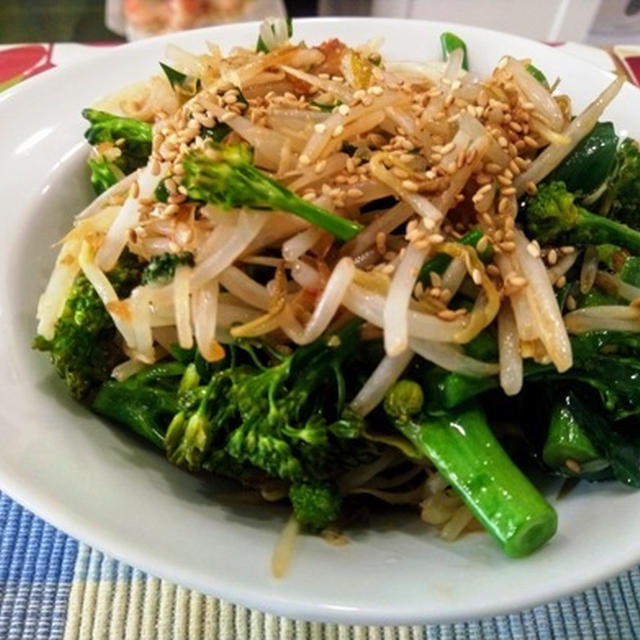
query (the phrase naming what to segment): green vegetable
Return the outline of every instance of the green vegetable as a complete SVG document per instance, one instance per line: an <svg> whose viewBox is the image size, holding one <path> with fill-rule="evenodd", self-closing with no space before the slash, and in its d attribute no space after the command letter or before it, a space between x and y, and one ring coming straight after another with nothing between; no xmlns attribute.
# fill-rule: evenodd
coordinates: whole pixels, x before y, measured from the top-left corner
<svg viewBox="0 0 640 640"><path fill-rule="evenodd" d="M92 407L95 411L133 430L165 449L169 460L192 471L208 469L220 472L230 468L252 468L273 477L304 484L324 482L359 461L367 447L359 440L363 420L344 411L344 380L341 368L345 361L353 357L359 346L359 322L353 321L334 335L297 349L289 356L277 356L276 362L262 363L256 346L246 343L233 345L227 358L214 366L200 367L196 361L188 363L190 351L182 350L179 354L181 361L168 363L169 374L159 365L147 368L122 382L110 381L101 386Z"/></svg>
<svg viewBox="0 0 640 640"><path fill-rule="evenodd" d="M446 254L440 253L427 260L421 269L418 279L424 284L429 283L429 275L431 271L440 274L444 272L451 261L451 257ZM473 228L466 233L457 241L461 244L477 248L477 245L484 236L484 233L478 228ZM487 242L487 246L479 253L479 257L485 262L491 259L493 252L491 244Z"/></svg>
<svg viewBox="0 0 640 640"><path fill-rule="evenodd" d="M640 257L629 256L625 258L619 273L621 279L625 282L637 287L640 287Z"/></svg>
<svg viewBox="0 0 640 640"><path fill-rule="evenodd" d="M442 416L433 416L419 412L417 399L419 384L405 380L394 385L386 397L384 407L395 426L414 446L422 455L433 463L476 517L509 556L520 557L528 555L547 542L556 531L558 515L514 464L498 443L488 427L484 414L478 405L464 405Z"/></svg>
<svg viewBox="0 0 640 640"><path fill-rule="evenodd" d="M121 153L114 162L126 175L146 164L151 151L152 137L151 126L147 123L130 118L117 116L106 112L93 109L83 109L82 116L90 122L90 126L85 133L85 137L90 144L97 145L104 143L111 143L117 146Z"/></svg>
<svg viewBox="0 0 640 640"><path fill-rule="evenodd" d="M294 214L331 233L341 240L348 240L360 231L361 225L328 212L304 200L255 168L251 163L251 154L248 148L242 145L220 145L212 144L207 151L193 151L186 155L182 163L185 171L182 183L191 199L225 207L237 207L241 206L284 211Z"/></svg>
<svg viewBox="0 0 640 640"><path fill-rule="evenodd" d="M324 112L332 112L334 109L342 104L342 101L337 99L330 103L324 103L316 101L310 101L309 104L318 108Z"/></svg>
<svg viewBox="0 0 640 640"><path fill-rule="evenodd" d="M261 53L259 52L268 53L269 49L262 39L262 36L259 36L256 45L256 52ZM286 21L288 39L292 37L293 31L292 19L287 16ZM273 34L275 35L275 29L273 24L271 24L271 29Z"/></svg>
<svg viewBox="0 0 640 640"><path fill-rule="evenodd" d="M537 194L526 203L526 223L528 234L542 244L564 243L581 245L609 243L619 245L636 254L640 254L640 232L613 220L591 212L575 203L575 196L568 190L563 182L557 181L540 185Z"/></svg>
<svg viewBox="0 0 640 640"><path fill-rule="evenodd" d="M161 62L159 63L166 76L172 88L178 93L186 97L188 96L195 95L200 89L200 82L199 78L196 78L183 73Z"/></svg>
<svg viewBox="0 0 640 640"><path fill-rule="evenodd" d="M549 84L546 77L542 71L531 63L530 63L525 66L528 73L533 77L541 84L546 88L549 89Z"/></svg>
<svg viewBox="0 0 640 640"><path fill-rule="evenodd" d="M87 162L90 170L90 180L95 193L99 195L118 182L118 179L114 171L113 164L108 162L102 154L94 158L90 158Z"/></svg>
<svg viewBox="0 0 640 640"><path fill-rule="evenodd" d="M640 447L636 436L628 437L616 429L603 413L587 401L587 396L570 390L561 401L564 409L581 428L585 436L592 445L594 451L598 452L599 458L585 463L584 470L594 472L604 467L608 464L613 475L618 481L636 488L640 487ZM633 425L635 431L636 424Z"/></svg>
<svg viewBox="0 0 640 640"><path fill-rule="evenodd" d="M208 138L218 143L222 142L227 135L232 131L231 127L227 123L219 122L212 127L201 127L200 131L200 135L204 138Z"/></svg>
<svg viewBox="0 0 640 640"><path fill-rule="evenodd" d="M640 228L640 147L637 141L627 138L621 144L618 150L614 175L600 205L600 210L608 216L636 228Z"/></svg>
<svg viewBox="0 0 640 640"><path fill-rule="evenodd" d="M595 331L571 337L574 365L566 373L558 374L553 365L541 365L526 360L524 364L524 380L552 382L557 381L583 383L598 391L610 419L617 420L640 414L640 386L637 382L640 378L640 334L612 331ZM465 402L487 391L497 389L499 385L498 377L473 378L431 367L423 375L423 384L427 391L427 404L431 412L444 412Z"/></svg>
<svg viewBox="0 0 640 640"><path fill-rule="evenodd" d="M560 181L565 183L567 189L579 197L587 196L598 191L608 180L615 165L618 143L618 137L611 122L597 123L590 133L581 140L575 148L555 170L547 178L547 182Z"/></svg>
<svg viewBox="0 0 640 640"><path fill-rule="evenodd" d="M185 366L175 361L151 366L121 382L109 380L100 387L91 405L91 409L98 414L125 425L160 449L164 447L165 422L179 410L179 399L173 387L185 371Z"/></svg>
<svg viewBox="0 0 640 640"><path fill-rule="evenodd" d="M88 399L99 385L110 377L111 369L123 359L122 351L116 340L116 329L108 313L94 288L82 273L76 277L66 301L62 314L56 322L54 336L50 341L38 335L34 341L34 348L50 352L51 360L57 372L64 380L72 396L79 400ZM132 288L140 282L142 267L135 256L125 252L114 269L106 274L120 297L128 296Z"/></svg>
<svg viewBox="0 0 640 640"><path fill-rule="evenodd" d="M152 257L150 261L145 267L142 273L142 284L148 284L152 282L159 284L166 284L172 280L174 276L176 268L181 265L194 266L194 257L192 253L188 252L182 252L180 253L166 253Z"/></svg>
<svg viewBox="0 0 640 640"><path fill-rule="evenodd" d="M446 61L452 52L457 49L462 49L463 53L463 60L462 65L463 69L468 70L469 68L468 64L467 49L465 42L456 35L450 32L443 32L440 37L441 46L443 59Z"/></svg>
<svg viewBox="0 0 640 640"><path fill-rule="evenodd" d="M334 485L326 482L320 482L312 484L304 483L294 484L290 487L289 496L293 509L294 515L300 524L312 532L316 532L325 528L339 517L341 508L341 498Z"/></svg>
<svg viewBox="0 0 640 640"><path fill-rule="evenodd" d="M573 392L563 394L555 400L552 409L549 429L542 453L544 463L566 475L583 475L590 472L599 471L608 466L608 462L600 455L585 432L581 413L576 410L576 399Z"/></svg>

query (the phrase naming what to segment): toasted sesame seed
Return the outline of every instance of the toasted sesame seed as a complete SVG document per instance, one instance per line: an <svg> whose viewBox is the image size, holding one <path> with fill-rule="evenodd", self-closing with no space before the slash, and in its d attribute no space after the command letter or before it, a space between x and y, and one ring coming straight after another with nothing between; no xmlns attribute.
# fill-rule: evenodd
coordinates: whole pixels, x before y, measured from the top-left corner
<svg viewBox="0 0 640 640"><path fill-rule="evenodd" d="M233 112L234 111L227 111L221 115L219 119L221 123L227 123L233 119L238 115Z"/></svg>
<svg viewBox="0 0 640 640"><path fill-rule="evenodd" d="M445 309L438 312L437 316L442 319L447 321L451 321L456 319L459 315L453 310L449 309Z"/></svg>
<svg viewBox="0 0 640 640"><path fill-rule="evenodd" d="M570 458L564 461L566 462L564 463L568 470L574 473L578 474L582 471L582 467L581 466L578 462Z"/></svg>
<svg viewBox="0 0 640 640"><path fill-rule="evenodd" d="M505 241L507 242L502 242L499 246L503 251L507 252L511 252L515 250L515 243L511 241Z"/></svg>
<svg viewBox="0 0 640 640"><path fill-rule="evenodd" d="M360 101L364 98L366 97L366 91L362 89L358 89L360 90L355 91L353 95L353 99L356 101Z"/></svg>
<svg viewBox="0 0 640 640"><path fill-rule="evenodd" d="M501 197L498 204L498 211L500 214L504 214L507 210L509 206L509 199L506 197Z"/></svg>
<svg viewBox="0 0 640 640"><path fill-rule="evenodd" d="M130 197L135 198L139 197L139 185L137 181L134 181L131 186L130 189L129 193Z"/></svg>
<svg viewBox="0 0 640 640"><path fill-rule="evenodd" d="M495 163L487 163L484 167L484 171L490 174L495 175L496 175L502 172L502 168L499 164Z"/></svg>
<svg viewBox="0 0 640 640"><path fill-rule="evenodd" d="M435 227L435 222L429 218L423 218L422 220L422 224L428 231L432 231Z"/></svg>
<svg viewBox="0 0 640 640"><path fill-rule="evenodd" d="M332 137L336 138L343 134L344 130L344 126L340 124L334 128L334 129L332 133Z"/></svg>
<svg viewBox="0 0 640 640"><path fill-rule="evenodd" d="M537 242L537 241L534 240L527 245L527 251L532 257L536 258L540 257L540 248Z"/></svg>
<svg viewBox="0 0 640 640"><path fill-rule="evenodd" d="M569 294L566 298L565 304L566 308L570 311L575 310L577 306L577 302L573 296Z"/></svg>
<svg viewBox="0 0 640 640"><path fill-rule="evenodd" d="M349 188L347 192L347 196L351 198L359 198L363 196L363 192L359 189L355 188Z"/></svg>
<svg viewBox="0 0 640 640"><path fill-rule="evenodd" d="M554 249L550 249L548 253L547 254L547 260L548 264L552 265L552 266L556 264L557 260L557 253Z"/></svg>
<svg viewBox="0 0 640 640"><path fill-rule="evenodd" d="M345 116L349 115L350 111L350 107L346 104L342 104L338 107L338 111L341 115Z"/></svg>
<svg viewBox="0 0 640 640"><path fill-rule="evenodd" d="M478 242L476 245L476 250L480 253L484 252L488 247L489 245L489 240L487 236L483 236Z"/></svg>
<svg viewBox="0 0 640 640"><path fill-rule="evenodd" d="M500 175L496 177L498 181L501 185L508 186L512 184L512 179L507 177L504 175Z"/></svg>
<svg viewBox="0 0 640 640"><path fill-rule="evenodd" d="M521 172L521 170L517 163L514 159L512 159L509 164L509 168L513 175L519 175Z"/></svg>
<svg viewBox="0 0 640 640"><path fill-rule="evenodd" d="M412 193L416 193L418 190L418 184L412 180L408 179L406 179L401 182L403 188L408 191Z"/></svg>
<svg viewBox="0 0 640 640"><path fill-rule="evenodd" d="M453 94L449 93L445 99L444 104L445 108L446 108L450 107L453 103L455 99L455 97Z"/></svg>
<svg viewBox="0 0 640 640"><path fill-rule="evenodd" d="M534 149L537 149L539 145L535 139L528 135L523 138L523 140L526 145Z"/></svg>
<svg viewBox="0 0 640 640"><path fill-rule="evenodd" d="M383 94L384 91L383 88L377 85L372 86L367 89L368 93L375 96L379 96Z"/></svg>
<svg viewBox="0 0 640 640"><path fill-rule="evenodd" d="M310 158L306 154L302 154L299 158L299 163L304 166L308 166L311 162Z"/></svg>
<svg viewBox="0 0 640 640"><path fill-rule="evenodd" d="M326 130L326 125L323 123L317 123L314 127L315 132L321 134L325 132Z"/></svg>
<svg viewBox="0 0 640 640"><path fill-rule="evenodd" d="M528 282L526 278L522 276L515 275L510 278L508 278L510 284L515 287L520 288L525 287L528 283Z"/></svg>
<svg viewBox="0 0 640 640"><path fill-rule="evenodd" d="M562 246L561 248L560 246L560 250L563 254L567 255L575 253L575 247L571 246Z"/></svg>
<svg viewBox="0 0 640 640"><path fill-rule="evenodd" d="M438 244L444 242L444 237L440 234L432 234L430 237L430 241L435 244Z"/></svg>
<svg viewBox="0 0 640 640"><path fill-rule="evenodd" d="M525 192L529 195L534 196L537 192L537 185L532 181L527 181L524 186Z"/></svg>
<svg viewBox="0 0 640 640"><path fill-rule="evenodd" d="M501 194L504 196L508 196L515 195L516 191L515 187L510 186L505 188L501 190Z"/></svg>
<svg viewBox="0 0 640 640"><path fill-rule="evenodd" d="M563 275L556 280L555 285L557 288L561 288L564 287L567 281L565 276Z"/></svg>
<svg viewBox="0 0 640 640"><path fill-rule="evenodd" d="M503 148L504 148L508 147L509 143L509 142L505 136L499 136L497 142L498 140L498 144Z"/></svg>
<svg viewBox="0 0 640 640"><path fill-rule="evenodd" d="M449 143L440 148L438 151L444 155L449 153L450 152L455 148L455 144L453 142L449 142Z"/></svg>
<svg viewBox="0 0 640 640"><path fill-rule="evenodd" d="M304 200L311 201L315 200L317 196L316 192L312 190L313 191L306 192L302 197Z"/></svg>

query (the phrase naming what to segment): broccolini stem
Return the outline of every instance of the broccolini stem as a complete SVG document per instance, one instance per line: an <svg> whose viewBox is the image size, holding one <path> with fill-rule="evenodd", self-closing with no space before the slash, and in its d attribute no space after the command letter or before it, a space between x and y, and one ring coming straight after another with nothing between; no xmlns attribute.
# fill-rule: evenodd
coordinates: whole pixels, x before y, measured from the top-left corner
<svg viewBox="0 0 640 640"><path fill-rule="evenodd" d="M195 151L190 153L183 159L184 175L181 182L190 198L225 207L245 207L289 212L327 231L342 241L349 240L363 228L360 224L329 212L303 199L279 183L257 169L251 162L251 153L241 145L216 145L212 143L207 152Z"/></svg>
<svg viewBox="0 0 640 640"><path fill-rule="evenodd" d="M468 404L440 416L420 415L414 418L400 412L392 396L400 390L407 396L407 385L420 386L405 379L393 387L385 403L385 409L393 419L395 425L420 453L430 460L456 491L469 509L509 556L516 557L526 556L547 542L557 530L557 514L530 482L514 464L496 440L488 426L484 414L479 405Z"/></svg>
<svg viewBox="0 0 640 640"><path fill-rule="evenodd" d="M640 254L640 233L624 224L598 214L592 213L583 207L577 206L576 228L571 233L571 238L580 243L589 244L616 244L625 248L635 254Z"/></svg>

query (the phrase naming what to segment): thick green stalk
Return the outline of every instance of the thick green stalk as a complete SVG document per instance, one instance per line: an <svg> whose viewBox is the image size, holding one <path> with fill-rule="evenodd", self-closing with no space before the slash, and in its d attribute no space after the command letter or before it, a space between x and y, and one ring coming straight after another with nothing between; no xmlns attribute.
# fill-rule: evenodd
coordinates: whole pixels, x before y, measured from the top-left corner
<svg viewBox="0 0 640 640"><path fill-rule="evenodd" d="M520 557L528 555L547 542L555 533L557 526L557 513L511 460L492 434L482 410L477 404L468 404L439 417L421 414L418 418L401 415L394 420L395 425L420 453L430 460L455 490L469 509L509 556ZM398 415L388 401L385 405L388 413ZM403 380L402 385L413 384Z"/></svg>

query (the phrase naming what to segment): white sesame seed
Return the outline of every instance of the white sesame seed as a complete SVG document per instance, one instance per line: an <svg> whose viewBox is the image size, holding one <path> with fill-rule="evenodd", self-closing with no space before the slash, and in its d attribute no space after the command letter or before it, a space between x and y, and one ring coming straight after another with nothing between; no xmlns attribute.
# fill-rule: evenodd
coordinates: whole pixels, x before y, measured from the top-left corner
<svg viewBox="0 0 640 640"><path fill-rule="evenodd" d="M408 179L406 179L401 182L403 188L410 192L415 193L418 191L418 184L412 180Z"/></svg>
<svg viewBox="0 0 640 640"><path fill-rule="evenodd" d="M319 160L315 165L315 173L321 173L325 169L327 165L327 161L325 160Z"/></svg>
<svg viewBox="0 0 640 640"><path fill-rule="evenodd" d="M317 123L314 127L315 132L321 134L325 132L326 130L326 125L323 123Z"/></svg>
<svg viewBox="0 0 640 640"><path fill-rule="evenodd" d="M535 241L531 241L527 246L527 251L532 257L536 258L540 257L540 248L537 242Z"/></svg>
<svg viewBox="0 0 640 640"><path fill-rule="evenodd" d="M311 162L311 161L308 155L302 154L299 158L299 163L304 166L308 166Z"/></svg>
<svg viewBox="0 0 640 640"><path fill-rule="evenodd" d="M340 124L335 127L335 128L332 133L332 137L336 138L343 134L344 130L344 126Z"/></svg>
<svg viewBox="0 0 640 640"><path fill-rule="evenodd" d="M338 111L341 115L345 116L349 115L350 111L350 107L346 104L342 104L338 107Z"/></svg>
<svg viewBox="0 0 640 640"><path fill-rule="evenodd" d="M383 94L383 88L377 85L372 86L367 89L368 93L375 96L379 96Z"/></svg>

